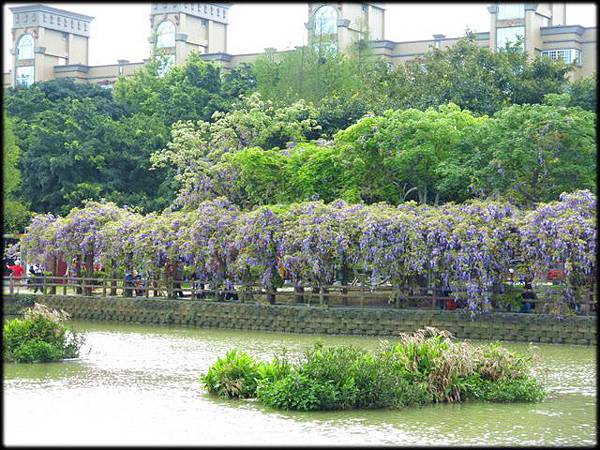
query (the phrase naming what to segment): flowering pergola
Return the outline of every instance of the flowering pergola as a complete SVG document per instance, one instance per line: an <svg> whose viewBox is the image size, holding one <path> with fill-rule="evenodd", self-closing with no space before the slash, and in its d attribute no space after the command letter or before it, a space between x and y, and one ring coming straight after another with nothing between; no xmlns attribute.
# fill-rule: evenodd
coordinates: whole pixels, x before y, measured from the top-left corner
<svg viewBox="0 0 600 450"><path fill-rule="evenodd" d="M529 280L546 273L553 263L564 263L567 298L572 298L581 289L590 289L595 280L596 266L596 196L587 190L562 195L559 201L542 204L531 210L521 210L506 202L486 200L471 201L460 205L448 204L436 207L409 202L399 206L350 204L340 200L332 203L308 202L276 207L264 207L248 212L241 211L225 199L206 201L194 210L142 215L110 203L89 202L82 208L73 209L65 218L39 214L33 218L20 245L30 261L45 264L49 257L76 258L88 265L98 260L111 270L136 268L157 275L170 264L184 264L201 281L217 286L228 284L260 284L268 291L281 285L285 277L298 286L307 285L317 287L331 285L340 272L356 274L367 285L386 279L399 289L413 286L424 278L436 286L449 290L454 298L465 300L472 313L490 309L491 292L505 281L510 268Z"/></svg>

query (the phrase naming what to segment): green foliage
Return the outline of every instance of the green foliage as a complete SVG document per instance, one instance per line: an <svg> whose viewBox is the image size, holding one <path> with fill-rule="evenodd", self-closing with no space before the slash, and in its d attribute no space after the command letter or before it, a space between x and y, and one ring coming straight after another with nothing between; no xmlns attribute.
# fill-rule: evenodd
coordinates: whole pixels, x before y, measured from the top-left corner
<svg viewBox="0 0 600 450"><path fill-rule="evenodd" d="M481 132L475 139L475 143L472 164L475 168L472 187L477 194L483 196L499 195L521 204L531 204L538 202L555 200L562 192L569 192L575 189L589 189L595 192L596 178L596 114L577 107L552 106L548 105L514 105L498 112L482 127Z"/></svg>
<svg viewBox="0 0 600 450"><path fill-rule="evenodd" d="M160 56L153 58L131 77L121 77L114 86L114 96L116 100L122 103L132 112L141 113L146 116L158 119L166 128L179 120L208 120L214 112L226 110L230 99L222 93L221 71L218 65L202 61L198 53L194 52L188 56L184 64L171 67L162 77L159 68L164 62Z"/></svg>
<svg viewBox="0 0 600 450"><path fill-rule="evenodd" d="M320 111L319 123L326 134L332 136L336 130L346 128L367 112L380 114L387 109L417 108L422 110L451 102L476 114L492 114L510 104L541 103L545 94L562 92L567 82L567 76L572 67L545 57L530 58L516 45L494 52L477 44L475 34L468 34L452 46L444 49L433 49L421 57L391 66L376 57L365 46L358 46L348 54L334 54L324 55L310 46L279 54L268 51L254 62L253 66L257 90L263 97L282 105L302 98L313 103Z"/></svg>
<svg viewBox="0 0 600 450"><path fill-rule="evenodd" d="M473 374L466 382L466 397L468 398L493 402L505 403L512 402L538 402L544 399L544 391L540 384L537 380L530 378L519 378L513 379L509 378L505 378L495 381L486 380L481 378L478 374Z"/></svg>
<svg viewBox="0 0 600 450"><path fill-rule="evenodd" d="M15 350L12 356L12 360L22 363L45 362L57 361L63 358L63 352L59 347L48 342L37 340L27 340Z"/></svg>
<svg viewBox="0 0 600 450"><path fill-rule="evenodd" d="M36 304L31 308L27 309L23 319L14 319L6 323L3 330L4 360L10 362L48 362L77 357L84 340L83 335L69 329L62 323L68 318L65 313L49 309L42 305Z"/></svg>
<svg viewBox="0 0 600 450"><path fill-rule="evenodd" d="M588 77L577 80L569 84L567 91L570 95L570 101L569 106L578 106L586 110L594 112L597 112L597 76L595 73Z"/></svg>
<svg viewBox="0 0 600 450"><path fill-rule="evenodd" d="M232 365L245 367L244 371L237 371L234 377L228 378L228 383L236 386L232 395L230 390L204 382L209 391L224 396L236 396L243 379L249 376L257 377L255 396L263 403L274 408L290 410L334 410L360 408L400 407L438 402L453 402L474 399L499 402L536 402L544 399L544 390L540 383L529 375L531 357L510 352L496 344L485 346L480 348L452 341L449 333L427 328L411 334L403 334L397 344L393 345L384 342L379 350L372 352L350 346L324 347L318 343L303 354L296 364L290 364L285 358L259 364L258 373L253 370L257 365L252 360ZM215 373L223 371L224 360L218 359L204 379L213 379ZM232 360L237 356L230 352L226 358Z"/></svg>
<svg viewBox="0 0 600 450"><path fill-rule="evenodd" d="M3 115L3 159L2 163L3 169L3 228L6 232L21 231L28 221L30 214L25 203L21 199L19 189L21 185L21 175L18 165L20 157L20 150L16 143L12 122L4 110Z"/></svg>
<svg viewBox="0 0 600 450"><path fill-rule="evenodd" d="M179 174L175 179L181 184L180 201L191 207L204 199L225 195L238 204L260 204L279 188L280 175L278 171L281 160L275 151L263 154L249 147L257 146L266 150L283 148L307 141L318 129L315 119L316 109L302 100L286 107L276 108L270 101L263 101L258 93L241 98L234 111L214 114L212 123L201 121L194 123L189 121L173 124L172 131L173 139L165 148L153 154L151 159L155 167L161 168L168 166L176 168ZM239 175L241 170L243 179L236 183L235 177ZM206 186L201 192L196 189L198 185ZM248 149L241 155L235 154L244 149Z"/></svg>
<svg viewBox="0 0 600 450"><path fill-rule="evenodd" d="M279 203L288 203L318 198L328 202L340 198L350 202L401 204L409 199L424 203L462 202L475 197L504 197L518 204L555 200L561 192L595 188L595 114L575 107L565 107L570 101L569 94L546 94L544 105L514 105L503 109L491 117L478 117L452 103L423 111L417 109L389 110L380 116L368 116L336 134L332 141L303 142L316 130L314 110L302 102L280 110L256 96L244 99L244 108L225 115L217 114L215 123L178 123L173 128L174 141L151 157L157 167L168 165L178 169L183 187L178 201L191 209L201 201L223 196L243 208Z"/></svg>
<svg viewBox="0 0 600 450"><path fill-rule="evenodd" d="M65 214L72 208L81 205L83 200L105 198L124 204L134 204L146 211L164 208L172 199L172 194L168 189L167 170L149 171L149 156L151 152L165 144L168 138L168 129L157 118L140 113L127 114L125 106L114 100L111 93L96 86L75 83L68 79L37 83L29 87L9 91L5 100L9 114L14 120L15 130L22 152L20 165L23 175L22 189L24 198L30 202L32 210Z"/></svg>
<svg viewBox="0 0 600 450"><path fill-rule="evenodd" d="M219 358L209 369L206 375L201 377L201 381L204 387L210 392L223 397L236 398L243 398L254 397L256 393L257 383L259 376L259 366L250 355L243 351L237 349L233 349L226 353L225 358Z"/></svg>
<svg viewBox="0 0 600 450"><path fill-rule="evenodd" d="M336 135L336 142L344 148L344 158L352 164L350 169L364 202L371 203L381 201L396 204L415 197L422 203L434 200L464 200L469 197L466 189L470 175L470 167L464 164L471 151L470 138L486 123L487 117L476 118L469 112L453 104L441 106L438 110L432 108L422 111L415 109L388 111L381 117L366 118ZM380 173L376 178L372 173Z"/></svg>

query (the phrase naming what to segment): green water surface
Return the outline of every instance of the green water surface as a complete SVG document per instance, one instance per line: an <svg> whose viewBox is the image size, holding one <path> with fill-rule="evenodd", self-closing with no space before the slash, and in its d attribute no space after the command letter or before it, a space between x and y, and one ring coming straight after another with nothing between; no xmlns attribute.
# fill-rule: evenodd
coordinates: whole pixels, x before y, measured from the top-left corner
<svg viewBox="0 0 600 450"><path fill-rule="evenodd" d="M4 364L4 441L7 445L377 445L576 446L590 446L596 444L596 347L540 344L535 350L540 358L534 369L546 381L550 398L539 404L498 404L475 402L460 404L443 404L397 410L380 410L325 412L285 412L269 409L254 401L233 401L214 398L203 391L197 377L230 348L238 346L261 358L269 359L285 346L291 354L299 353L318 339L327 344L352 344L373 348L379 343L379 338L302 335L209 329L175 328L110 323L72 322L75 329L87 332L87 340L80 359L50 364ZM507 347L517 350L527 350L528 344L505 343Z"/></svg>

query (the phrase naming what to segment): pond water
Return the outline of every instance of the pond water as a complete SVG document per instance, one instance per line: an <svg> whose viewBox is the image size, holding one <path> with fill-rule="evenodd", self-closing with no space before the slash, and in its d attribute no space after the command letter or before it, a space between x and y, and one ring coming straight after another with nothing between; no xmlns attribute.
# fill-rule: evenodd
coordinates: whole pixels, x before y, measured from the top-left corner
<svg viewBox="0 0 600 450"><path fill-rule="evenodd" d="M404 409L330 412L285 412L269 409L254 401L236 401L217 399L203 391L197 379L217 358L236 345L268 360L284 346L291 353L298 353L318 339L327 344L352 344L373 348L379 343L379 338L286 334L210 329L176 328L122 324L73 321L73 327L88 334L81 359L50 364L4 364L4 441L6 445L394 445L515 445L590 446L596 444L596 347L563 345L537 345L539 360L535 370L545 377L551 397L539 404L498 404L475 402L460 404L444 404ZM505 343L510 349L525 350L528 344Z"/></svg>

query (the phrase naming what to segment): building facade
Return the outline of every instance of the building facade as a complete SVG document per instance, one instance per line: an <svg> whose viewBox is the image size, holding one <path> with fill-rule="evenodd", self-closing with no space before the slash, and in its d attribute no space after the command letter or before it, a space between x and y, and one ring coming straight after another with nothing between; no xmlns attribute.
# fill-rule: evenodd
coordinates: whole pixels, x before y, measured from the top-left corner
<svg viewBox="0 0 600 450"><path fill-rule="evenodd" d="M81 82L93 82L109 89L120 76L131 76L149 60L134 63L119 59L116 64L91 66L89 62L89 37L93 17L38 4L10 8L13 14L12 71L3 74L3 87L31 84L38 81L69 77ZM596 72L596 27L583 27L579 25L566 25L566 3L496 3L488 6L490 17L490 31L474 33L478 45L496 50L505 46L507 42L520 42L524 52L532 56L544 55L576 64L571 78L576 79L588 76ZM164 56L161 71L166 71L171 65L183 63L191 52L198 52L203 60L219 62L226 70L245 62L251 62L263 53L233 55L227 52L227 32L230 3L151 3L150 9L149 39L154 52ZM385 8L383 3L323 3L308 3L308 45L317 46L321 51L345 52L353 42L363 39L370 44L376 56L394 64L421 56L432 48L446 48L455 44L461 37L448 38L442 34L435 34L430 40L395 42L385 39Z"/></svg>

